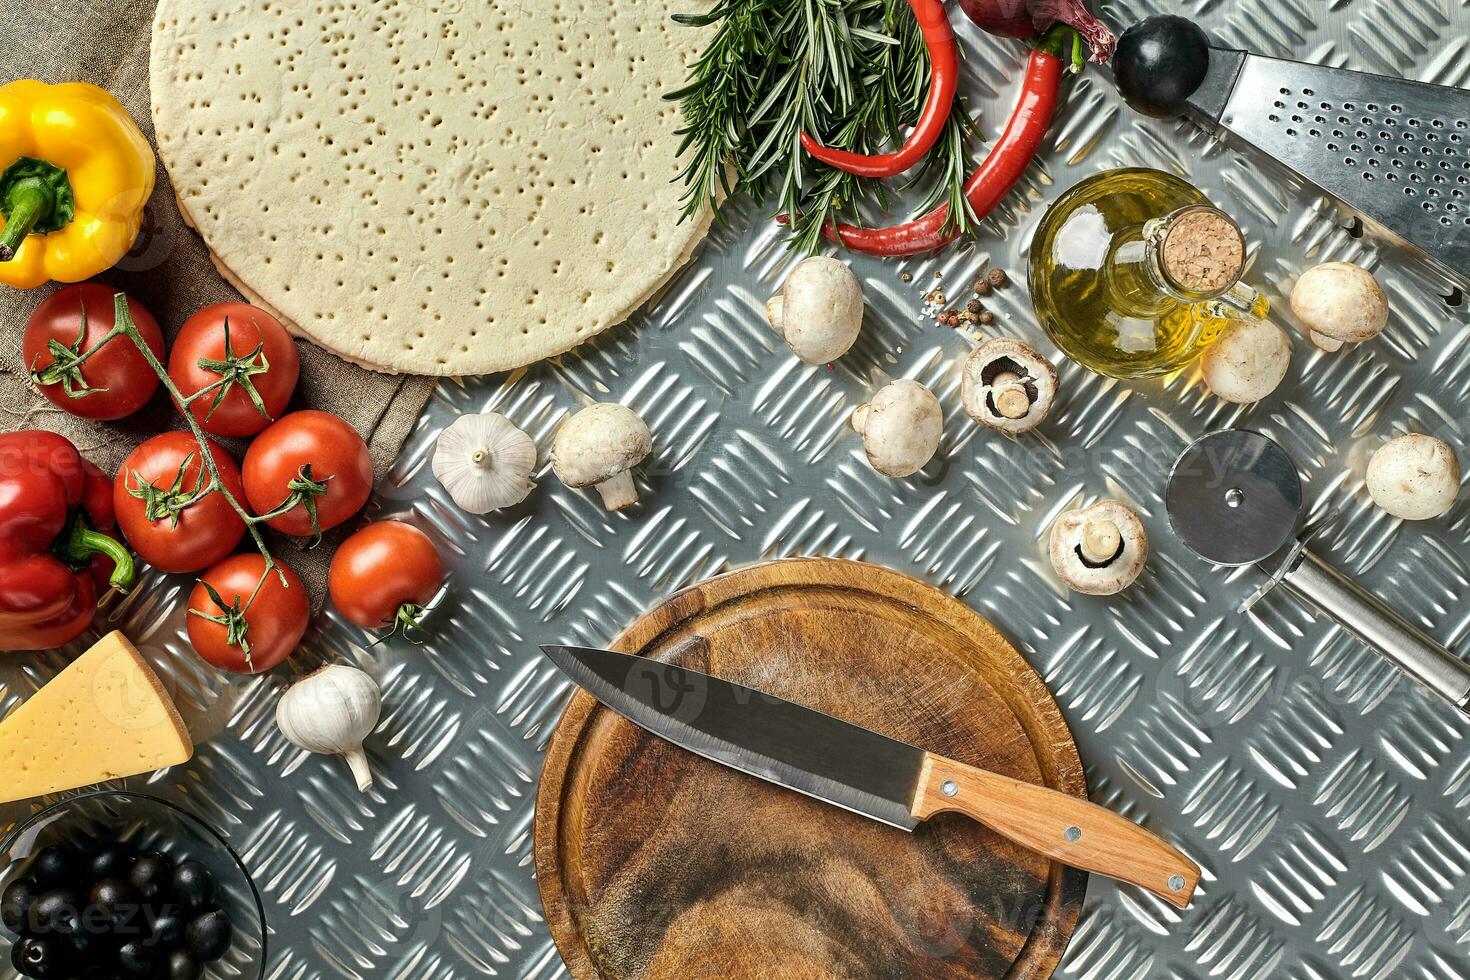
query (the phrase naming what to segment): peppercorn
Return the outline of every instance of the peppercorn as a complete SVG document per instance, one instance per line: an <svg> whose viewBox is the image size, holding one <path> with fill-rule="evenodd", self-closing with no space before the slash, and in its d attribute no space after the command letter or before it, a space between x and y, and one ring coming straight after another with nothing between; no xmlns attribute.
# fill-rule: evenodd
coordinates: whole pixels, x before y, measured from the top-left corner
<svg viewBox="0 0 1470 980"><path fill-rule="evenodd" d="M999 288L1005 286L1009 280L1004 270L998 268L994 268L989 271L987 278L989 284L993 287Z"/></svg>
<svg viewBox="0 0 1470 980"><path fill-rule="evenodd" d="M911 282L913 278L912 273L906 271L902 272L900 277L902 281L906 283Z"/></svg>
<svg viewBox="0 0 1470 980"><path fill-rule="evenodd" d="M978 321L983 325L988 325L994 323L994 315L988 311L986 311L979 314Z"/></svg>
<svg viewBox="0 0 1470 980"><path fill-rule="evenodd" d="M967 304L966 308L969 313L974 314L980 313L983 309L983 305L978 300L972 299Z"/></svg>
<svg viewBox="0 0 1470 980"><path fill-rule="evenodd" d="M992 289L989 283L985 279L981 278L975 281L973 285L973 290L977 296L987 296L991 294Z"/></svg>

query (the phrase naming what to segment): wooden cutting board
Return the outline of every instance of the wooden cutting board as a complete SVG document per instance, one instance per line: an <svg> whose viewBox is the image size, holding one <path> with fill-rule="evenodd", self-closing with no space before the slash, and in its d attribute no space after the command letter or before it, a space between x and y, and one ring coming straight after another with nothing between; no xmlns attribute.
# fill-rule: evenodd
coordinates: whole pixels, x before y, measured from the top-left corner
<svg viewBox="0 0 1470 980"><path fill-rule="evenodd" d="M1051 975L1078 919L1087 876L1024 850L960 815L941 815L906 833L709 762L646 733L578 691L553 734L539 788L535 825L537 874L548 925L574 978L620 978L1043 978ZM1085 797L1085 777L1071 733L1041 678L987 621L944 592L885 568L834 559L792 559L757 565L684 589L641 617L618 638L614 648L675 662L799 702L946 756Z"/></svg>

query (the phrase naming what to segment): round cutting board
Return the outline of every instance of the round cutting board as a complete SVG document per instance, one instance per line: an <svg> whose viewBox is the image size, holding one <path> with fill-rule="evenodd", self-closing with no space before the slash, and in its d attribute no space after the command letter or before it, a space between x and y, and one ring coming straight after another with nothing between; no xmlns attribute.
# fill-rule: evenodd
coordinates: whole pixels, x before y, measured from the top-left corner
<svg viewBox="0 0 1470 980"><path fill-rule="evenodd" d="M535 824L538 881L550 930L576 978L898 977L1049 977L1078 919L1087 876L1018 847L961 815L939 815L909 834L709 762L642 731L579 690L554 731L539 788ZM807 705L952 758L1086 797L1085 777L1074 741L1042 679L986 620L942 591L881 567L832 559L791 559L754 566L685 589L641 617L616 640L615 648L687 666Z"/></svg>

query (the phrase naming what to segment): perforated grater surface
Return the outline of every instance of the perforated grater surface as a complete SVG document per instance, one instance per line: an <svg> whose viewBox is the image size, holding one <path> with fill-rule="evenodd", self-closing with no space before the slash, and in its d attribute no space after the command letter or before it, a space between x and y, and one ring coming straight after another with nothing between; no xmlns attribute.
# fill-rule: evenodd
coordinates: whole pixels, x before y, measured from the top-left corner
<svg viewBox="0 0 1470 980"><path fill-rule="evenodd" d="M1209 122L1260 148L1357 211L1363 218L1401 238L1460 277L1470 279L1470 91L1385 76L1264 57L1236 50L1213 48L1206 81L1190 100L1191 107Z"/></svg>

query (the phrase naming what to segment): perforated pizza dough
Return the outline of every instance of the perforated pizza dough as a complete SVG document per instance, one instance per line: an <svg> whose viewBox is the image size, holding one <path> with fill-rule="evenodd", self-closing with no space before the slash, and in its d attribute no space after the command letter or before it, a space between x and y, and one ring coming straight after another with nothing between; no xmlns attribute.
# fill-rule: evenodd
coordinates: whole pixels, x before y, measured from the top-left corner
<svg viewBox="0 0 1470 980"><path fill-rule="evenodd" d="M560 352L625 319L686 262L708 228L710 215L679 223L678 107L661 97L680 86L706 35L670 22L678 0L325 0L309 5L276 0L159 0L151 43L151 90L157 142L187 220L197 227L222 270L297 331L342 356L380 370L446 375L475 374L514 368Z"/></svg>

